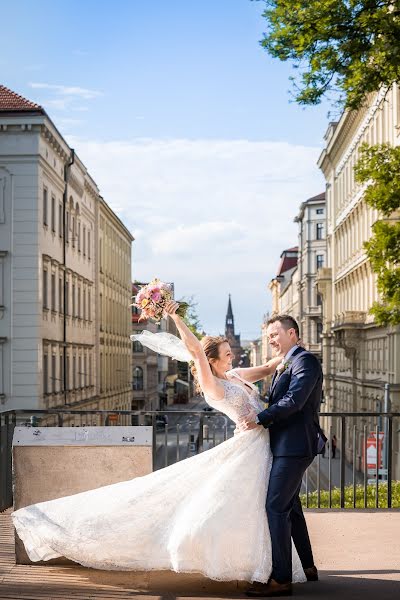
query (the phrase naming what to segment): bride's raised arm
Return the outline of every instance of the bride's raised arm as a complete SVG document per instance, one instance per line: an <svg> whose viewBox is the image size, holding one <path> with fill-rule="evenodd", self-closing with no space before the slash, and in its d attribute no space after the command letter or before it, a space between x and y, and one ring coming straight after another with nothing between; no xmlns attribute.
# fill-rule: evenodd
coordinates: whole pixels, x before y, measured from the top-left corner
<svg viewBox="0 0 400 600"><path fill-rule="evenodd" d="M244 368L238 368L234 369L238 374L242 378L251 383L254 383L263 379L274 372L277 366L282 360L282 356L278 356L271 359L264 364L259 366Z"/></svg>
<svg viewBox="0 0 400 600"><path fill-rule="evenodd" d="M199 340L176 313L180 303L173 301L169 301L164 310L174 321L181 338L192 357L196 367L199 384L204 394L215 400L222 400L224 396L224 386L218 382L214 376L203 348Z"/></svg>

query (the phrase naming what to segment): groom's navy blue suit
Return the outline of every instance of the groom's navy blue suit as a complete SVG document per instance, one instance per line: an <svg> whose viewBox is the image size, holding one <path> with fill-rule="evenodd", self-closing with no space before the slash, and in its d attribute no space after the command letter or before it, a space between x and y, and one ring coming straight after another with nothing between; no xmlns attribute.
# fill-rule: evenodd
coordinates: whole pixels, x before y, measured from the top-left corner
<svg viewBox="0 0 400 600"><path fill-rule="evenodd" d="M269 407L257 415L259 422L270 431L270 441L273 458L266 503L267 513L272 545L272 559L273 567L271 577L282 584L292 580L292 562L291 539L292 537L304 569L312 567L314 563L308 532L299 497L303 474L317 453L319 427L318 422L318 412L321 400L322 386L322 370L319 360L312 354L298 346L289 358L287 368L279 375L275 373L269 392Z"/></svg>

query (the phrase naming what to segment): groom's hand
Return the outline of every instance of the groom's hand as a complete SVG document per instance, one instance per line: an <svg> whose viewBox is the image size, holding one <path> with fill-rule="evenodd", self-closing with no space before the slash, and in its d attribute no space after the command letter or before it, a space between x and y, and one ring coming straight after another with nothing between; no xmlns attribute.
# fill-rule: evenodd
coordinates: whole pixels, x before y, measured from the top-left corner
<svg viewBox="0 0 400 600"><path fill-rule="evenodd" d="M245 431L253 429L254 429L259 426L258 425L255 421L256 415L257 417L257 412L253 411L250 411L249 414L242 419L238 423L240 431Z"/></svg>

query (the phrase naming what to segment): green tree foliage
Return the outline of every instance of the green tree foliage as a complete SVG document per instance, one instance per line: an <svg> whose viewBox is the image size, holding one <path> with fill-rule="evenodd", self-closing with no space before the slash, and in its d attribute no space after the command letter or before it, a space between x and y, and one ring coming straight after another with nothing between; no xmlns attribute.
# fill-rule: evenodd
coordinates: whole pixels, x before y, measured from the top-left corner
<svg viewBox="0 0 400 600"><path fill-rule="evenodd" d="M264 0L266 7L263 15L267 22L267 29L260 44L273 56L283 61L291 60L298 71L298 77L293 77L295 101L303 105L319 104L324 94L336 92L338 106L354 109L359 108L368 94L400 80L400 0Z"/></svg>
<svg viewBox="0 0 400 600"><path fill-rule="evenodd" d="M183 298L182 300L178 300L178 302L186 302L188 306L186 310L185 316L182 318L190 330L195 334L198 339L200 339L204 336L201 332L202 326L198 314L197 309L198 303L194 301L194 296L190 296L189 298Z"/></svg>
<svg viewBox="0 0 400 600"><path fill-rule="evenodd" d="M390 324L395 325L400 323L400 222L399 218L400 202L400 147L392 147L388 144L370 146L363 144L360 149L360 157L355 169L356 180L362 184L368 184L365 193L364 198L368 205L380 211L383 217L374 224L372 237L364 244L373 269L377 274L378 289L381 296L381 303L374 303L371 310L378 324L385 325Z"/></svg>

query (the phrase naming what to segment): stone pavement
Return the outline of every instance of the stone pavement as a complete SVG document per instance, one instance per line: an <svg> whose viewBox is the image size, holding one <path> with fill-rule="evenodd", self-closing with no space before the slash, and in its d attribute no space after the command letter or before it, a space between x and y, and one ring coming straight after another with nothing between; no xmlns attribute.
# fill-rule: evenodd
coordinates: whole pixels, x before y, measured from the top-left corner
<svg viewBox="0 0 400 600"><path fill-rule="evenodd" d="M323 600L395 600L400 597L400 511L347 511L310 511L306 513L316 561L321 577L319 582L295 585L294 597L301 599L316 598ZM12 521L8 512L0 514L0 599L5 600L33 600L40 599L53 600L130 599L165 600L206 598L219 599L232 599L245 598L244 591L246 584L242 582L217 582L208 580L197 575L176 574L167 571L142 573L134 572L100 571L79 566L41 565L15 565Z"/></svg>

